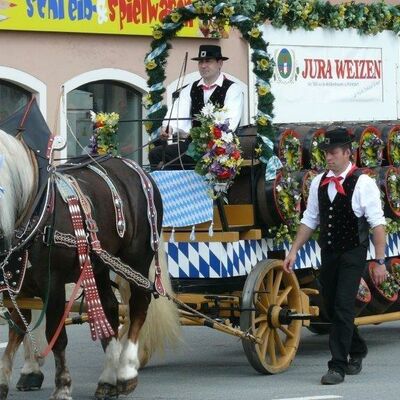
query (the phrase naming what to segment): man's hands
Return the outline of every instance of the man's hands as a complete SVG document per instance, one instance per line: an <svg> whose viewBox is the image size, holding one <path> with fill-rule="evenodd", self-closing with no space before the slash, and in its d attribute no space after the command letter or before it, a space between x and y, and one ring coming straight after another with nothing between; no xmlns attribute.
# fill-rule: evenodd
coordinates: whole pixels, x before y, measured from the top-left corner
<svg viewBox="0 0 400 400"><path fill-rule="evenodd" d="M165 141L172 137L173 131L172 127L168 126L166 127L162 126L161 128L160 137L159 137L160 139ZM168 132L167 130L168 128Z"/></svg>
<svg viewBox="0 0 400 400"><path fill-rule="evenodd" d="M283 263L283 270L287 273L293 273L293 266L296 260L296 252L294 252L290 251L286 257Z"/></svg>
<svg viewBox="0 0 400 400"><path fill-rule="evenodd" d="M385 281L388 273L385 265L380 265L377 263L376 262L374 266L372 269L372 278L375 284L378 285L379 285Z"/></svg>

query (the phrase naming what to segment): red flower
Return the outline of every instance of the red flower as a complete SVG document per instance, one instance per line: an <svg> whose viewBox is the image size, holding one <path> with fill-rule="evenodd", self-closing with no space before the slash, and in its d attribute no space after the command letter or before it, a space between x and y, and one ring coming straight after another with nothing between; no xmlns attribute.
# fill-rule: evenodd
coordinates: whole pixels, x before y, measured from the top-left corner
<svg viewBox="0 0 400 400"><path fill-rule="evenodd" d="M217 155L221 155L225 154L225 149L221 147L217 147L215 150L215 152Z"/></svg>
<svg viewBox="0 0 400 400"><path fill-rule="evenodd" d="M212 140L210 140L207 145L208 148L212 148L214 145L214 141Z"/></svg>
<svg viewBox="0 0 400 400"><path fill-rule="evenodd" d="M104 126L104 123L100 121L95 123L95 128L97 128L95 129L100 128Z"/></svg>
<svg viewBox="0 0 400 400"><path fill-rule="evenodd" d="M220 139L222 135L222 132L220 128L216 127L214 127L213 130L214 137L217 139Z"/></svg>
<svg viewBox="0 0 400 400"><path fill-rule="evenodd" d="M237 150L236 150L231 153L231 157L236 160L238 160L239 159L241 155L239 151Z"/></svg>
<svg viewBox="0 0 400 400"><path fill-rule="evenodd" d="M217 174L218 178L225 180L225 179L229 179L231 175L230 172L230 171L225 169L225 170L222 171Z"/></svg>

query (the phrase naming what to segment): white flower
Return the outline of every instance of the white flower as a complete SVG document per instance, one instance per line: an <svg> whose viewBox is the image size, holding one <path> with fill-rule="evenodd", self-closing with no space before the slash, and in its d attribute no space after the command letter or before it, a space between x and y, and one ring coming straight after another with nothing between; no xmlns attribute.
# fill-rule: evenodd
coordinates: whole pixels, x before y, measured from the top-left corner
<svg viewBox="0 0 400 400"><path fill-rule="evenodd" d="M397 180L397 176L393 174L390 176L390 178L392 181L396 181Z"/></svg>
<svg viewBox="0 0 400 400"><path fill-rule="evenodd" d="M204 117L213 117L214 115L214 105L211 103L209 102L202 108L201 113Z"/></svg>
<svg viewBox="0 0 400 400"><path fill-rule="evenodd" d="M277 187L276 185L276 191L279 192L283 189L282 188L279 184Z"/></svg>
<svg viewBox="0 0 400 400"><path fill-rule="evenodd" d="M219 161L222 165L223 164L227 162L229 158L228 156L224 155L222 156L220 156Z"/></svg>
<svg viewBox="0 0 400 400"><path fill-rule="evenodd" d="M228 133L224 132L223 132L221 136L221 138L224 142L229 143L231 143L233 140L233 136L231 132Z"/></svg>
<svg viewBox="0 0 400 400"><path fill-rule="evenodd" d="M94 111L90 110L90 118L92 122L96 122L96 119L97 115Z"/></svg>
<svg viewBox="0 0 400 400"><path fill-rule="evenodd" d="M226 190L227 184L225 181L224 183L216 182L214 186L215 193L216 192L225 192Z"/></svg>
<svg viewBox="0 0 400 400"><path fill-rule="evenodd" d="M317 141L313 141L312 144L315 148L318 144Z"/></svg>
<svg viewBox="0 0 400 400"><path fill-rule="evenodd" d="M214 113L214 118L215 124L220 125L224 124L226 122L227 118L226 113L222 111L224 110L219 110Z"/></svg>

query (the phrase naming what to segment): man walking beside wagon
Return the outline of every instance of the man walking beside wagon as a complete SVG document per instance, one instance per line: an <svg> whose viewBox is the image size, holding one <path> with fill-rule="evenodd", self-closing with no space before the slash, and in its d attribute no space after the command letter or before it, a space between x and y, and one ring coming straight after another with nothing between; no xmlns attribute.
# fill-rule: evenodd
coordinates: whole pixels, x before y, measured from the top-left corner
<svg viewBox="0 0 400 400"><path fill-rule="evenodd" d="M308 201L296 238L282 266L287 273L292 273L298 251L311 236L319 225L320 230L318 243L321 249L321 261L320 280L322 287L322 296L332 325L329 338L329 346L332 357L328 364L328 372L322 376L321 383L325 385L338 384L344 381L345 375L354 375L361 372L363 359L368 354L367 346L354 323L355 315L355 301L361 277L365 267L369 242L369 229L372 230L376 258L372 277L377 286L385 280L387 273L385 265L385 220L381 203L379 190L374 180L368 176L361 174L351 162L352 149L351 147L352 137L345 128L332 128L326 132L325 142L319 146L325 151L326 162L329 170L315 177L311 183Z"/></svg>

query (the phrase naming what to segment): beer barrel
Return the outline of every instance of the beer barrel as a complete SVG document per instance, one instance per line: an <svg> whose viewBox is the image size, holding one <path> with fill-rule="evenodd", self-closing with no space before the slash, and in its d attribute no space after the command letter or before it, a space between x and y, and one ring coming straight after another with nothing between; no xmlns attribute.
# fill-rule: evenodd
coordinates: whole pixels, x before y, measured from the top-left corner
<svg viewBox="0 0 400 400"><path fill-rule="evenodd" d="M314 170L310 169L306 170L304 170L300 171L295 174L295 178L298 182L301 196L301 212L304 212L305 209L307 204L308 196L311 183L312 179L316 176L317 176L318 172Z"/></svg>
<svg viewBox="0 0 400 400"><path fill-rule="evenodd" d="M357 165L361 167L377 167L382 165L384 144L382 139L380 130L377 127L370 125L366 126L356 126L353 132L355 139L358 143L357 156Z"/></svg>
<svg viewBox="0 0 400 400"><path fill-rule="evenodd" d="M298 183L293 174L282 171L277 174L276 179L269 181L265 181L263 174L258 178L256 188L257 198L256 205L257 221L262 225L269 227L278 226L282 224L293 224L300 213L300 205L301 197Z"/></svg>
<svg viewBox="0 0 400 400"><path fill-rule="evenodd" d="M396 218L400 217L400 182L399 169L393 166L384 166L376 169L379 175L379 180L380 188L384 195L384 213L386 217Z"/></svg>
<svg viewBox="0 0 400 400"><path fill-rule="evenodd" d="M245 159L254 159L254 150L256 145L257 127L254 125L245 125L237 128L236 135L238 136L242 152L242 157Z"/></svg>
<svg viewBox="0 0 400 400"><path fill-rule="evenodd" d="M325 128L321 127L311 126L305 126L298 126L295 128L300 137L301 145L302 143L303 165L303 169L313 169L318 171L322 171L326 168L326 164L324 155L323 151L318 148L318 144L324 141L325 137Z"/></svg>
<svg viewBox="0 0 400 400"><path fill-rule="evenodd" d="M383 159L384 165L392 165L396 167L400 167L400 125L396 124L394 125L381 125L377 127L381 130L382 138L384 144L383 155Z"/></svg>

